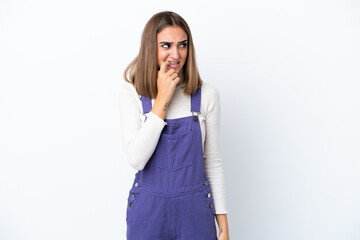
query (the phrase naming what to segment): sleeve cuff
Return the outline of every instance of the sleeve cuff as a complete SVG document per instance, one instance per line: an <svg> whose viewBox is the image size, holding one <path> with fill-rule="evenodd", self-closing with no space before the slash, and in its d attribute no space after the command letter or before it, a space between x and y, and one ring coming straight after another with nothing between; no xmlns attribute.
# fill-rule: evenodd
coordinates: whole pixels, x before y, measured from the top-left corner
<svg viewBox="0 0 360 240"><path fill-rule="evenodd" d="M225 214L229 213L225 210L223 211L215 211L215 214Z"/></svg>
<svg viewBox="0 0 360 240"><path fill-rule="evenodd" d="M154 119L156 121L163 124L164 126L168 124L161 118L156 114L150 111L148 114L148 119L149 117Z"/></svg>

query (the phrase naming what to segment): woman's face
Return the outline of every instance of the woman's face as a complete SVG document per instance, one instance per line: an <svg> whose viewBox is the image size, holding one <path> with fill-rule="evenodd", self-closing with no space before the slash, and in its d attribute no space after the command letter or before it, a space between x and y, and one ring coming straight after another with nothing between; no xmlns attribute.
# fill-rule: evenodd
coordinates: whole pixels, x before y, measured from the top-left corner
<svg viewBox="0 0 360 240"><path fill-rule="evenodd" d="M170 26L165 28L157 34L157 63L159 68L163 62L167 62L165 72L171 69L174 69L176 73L180 72L184 65L187 57L188 49L187 35L181 27L177 26Z"/></svg>

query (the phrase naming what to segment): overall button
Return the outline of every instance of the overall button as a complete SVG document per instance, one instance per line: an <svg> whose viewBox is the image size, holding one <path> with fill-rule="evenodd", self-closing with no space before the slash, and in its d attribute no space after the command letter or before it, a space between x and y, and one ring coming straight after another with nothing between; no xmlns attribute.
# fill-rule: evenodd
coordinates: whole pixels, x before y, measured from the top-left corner
<svg viewBox="0 0 360 240"><path fill-rule="evenodd" d="M131 197L134 198L135 198L134 194L131 194Z"/></svg>
<svg viewBox="0 0 360 240"><path fill-rule="evenodd" d="M138 187L139 184L137 183L136 182L134 186L137 187Z"/></svg>
<svg viewBox="0 0 360 240"><path fill-rule="evenodd" d="M198 120L198 117L197 116L193 116L193 120L196 121Z"/></svg>
<svg viewBox="0 0 360 240"><path fill-rule="evenodd" d="M130 203L129 206L132 207L133 207L133 203Z"/></svg>
<svg viewBox="0 0 360 240"><path fill-rule="evenodd" d="M206 186L208 186L208 182L206 180L205 185Z"/></svg>
<svg viewBox="0 0 360 240"><path fill-rule="evenodd" d="M209 206L212 210L213 206L212 203L211 205L210 203Z"/></svg>
<svg viewBox="0 0 360 240"><path fill-rule="evenodd" d="M211 193L208 193L207 196L209 199L211 197Z"/></svg>

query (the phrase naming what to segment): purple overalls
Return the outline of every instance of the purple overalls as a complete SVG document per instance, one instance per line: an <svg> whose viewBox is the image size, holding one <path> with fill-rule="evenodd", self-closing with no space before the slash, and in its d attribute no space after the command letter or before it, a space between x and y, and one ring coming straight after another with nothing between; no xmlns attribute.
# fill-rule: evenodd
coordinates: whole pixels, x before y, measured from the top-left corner
<svg viewBox="0 0 360 240"><path fill-rule="evenodd" d="M129 193L127 211L127 240L216 240L215 213L211 189L205 172L200 123L196 113L200 113L201 87L191 96L191 106L192 116L163 120L168 123L163 129L156 148L144 169L136 173L133 185ZM144 115L152 110L151 99L141 96Z"/></svg>

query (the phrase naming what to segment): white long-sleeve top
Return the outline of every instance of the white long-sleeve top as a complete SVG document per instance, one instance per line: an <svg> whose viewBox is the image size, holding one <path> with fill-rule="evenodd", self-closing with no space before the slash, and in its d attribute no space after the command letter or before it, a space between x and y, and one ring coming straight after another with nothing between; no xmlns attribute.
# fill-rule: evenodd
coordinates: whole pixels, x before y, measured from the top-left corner
<svg viewBox="0 0 360 240"><path fill-rule="evenodd" d="M140 97L133 85L124 81L121 87L119 100L120 110L121 128L123 136L123 143L128 161L132 167L138 170L142 170L155 150L163 128L167 123L153 112L146 113L147 121L143 115L142 104ZM200 113L198 117L200 124L202 136L202 144L204 152L204 160L206 173L208 178L213 195L214 204L216 214L223 214L227 213L226 202L226 194L224 172L219 150L220 124L220 97L216 88L212 85L203 81L201 92L201 102ZM166 114L166 119L174 119L188 116L192 116L191 107L191 95L185 95L179 84L175 89ZM155 99L151 99L153 106Z"/></svg>

